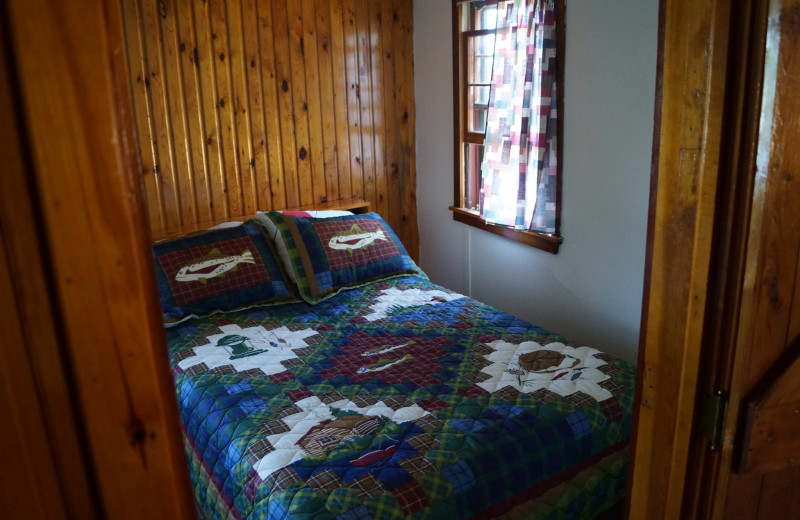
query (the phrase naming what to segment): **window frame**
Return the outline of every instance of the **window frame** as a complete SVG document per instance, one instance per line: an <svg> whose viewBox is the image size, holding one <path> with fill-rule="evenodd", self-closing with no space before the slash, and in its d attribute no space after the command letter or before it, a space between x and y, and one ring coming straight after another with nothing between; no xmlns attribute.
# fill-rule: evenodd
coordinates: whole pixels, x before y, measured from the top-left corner
<svg viewBox="0 0 800 520"><path fill-rule="evenodd" d="M454 220L553 254L557 253L563 240L560 234L562 195L564 95L565 17L565 0L555 0L557 9L556 32L556 43L557 65L556 78L558 89L556 104L558 113L557 128L558 149L557 154L557 202L554 234L549 234L515 229L499 225L487 223L481 219L478 212L465 208L465 144L484 144L484 134L469 131L469 122L467 100L469 87L468 82L468 56L466 52L468 38L493 33L492 29L461 30L461 8L475 0L452 0L453 77L454 115L454 202L450 208ZM496 4L497 0L487 0L486 5ZM481 142L476 142L479 136Z"/></svg>

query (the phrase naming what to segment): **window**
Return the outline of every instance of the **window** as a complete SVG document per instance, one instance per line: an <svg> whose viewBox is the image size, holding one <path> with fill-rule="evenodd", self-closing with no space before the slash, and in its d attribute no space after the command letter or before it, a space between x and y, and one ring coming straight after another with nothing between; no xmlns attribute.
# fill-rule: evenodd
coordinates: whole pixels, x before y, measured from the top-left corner
<svg viewBox="0 0 800 520"><path fill-rule="evenodd" d="M491 1L453 0L455 124L456 139L455 150L454 204L451 208L455 220L555 253L561 241L559 234L561 163L560 155L562 102L559 94L563 85L564 0L497 0ZM521 11L540 13L534 6L549 4L549 16L555 11L555 19L541 17L542 26L550 25L550 29L542 29L537 33L548 35L539 39L545 49L553 46L551 28L555 28L555 59L547 61L547 53L542 61L550 65L532 66L534 56L526 56L524 42L515 43L522 52L516 61L503 52L495 64L495 52L509 45L509 38L517 38L515 24ZM517 157L509 162L509 146L519 132L508 128L503 110L508 105L502 96L531 91L546 94L532 101L527 99L521 109L526 111L537 102L544 103L542 113L551 114L533 119L533 110L527 130L521 130L522 141L530 144L519 148ZM507 76L500 76L498 91L492 92L492 83L498 72L494 67L501 67ZM519 74L518 84L507 85L508 74ZM517 107L516 122L526 124L529 118L521 116ZM539 81L530 74L534 71L543 72ZM533 128L540 120L541 129ZM536 88L548 81L546 88ZM554 79L552 93L549 86ZM487 195L482 201L482 190ZM527 18L519 24L528 24Z"/></svg>

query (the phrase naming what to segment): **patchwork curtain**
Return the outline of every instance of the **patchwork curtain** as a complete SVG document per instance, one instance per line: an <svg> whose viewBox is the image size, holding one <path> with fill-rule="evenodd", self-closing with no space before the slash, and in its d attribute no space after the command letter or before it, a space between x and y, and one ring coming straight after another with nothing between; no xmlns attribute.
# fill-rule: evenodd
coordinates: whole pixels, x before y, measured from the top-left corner
<svg viewBox="0 0 800 520"><path fill-rule="evenodd" d="M484 156L481 168L480 214L485 221L518 229L547 233L555 233L557 191L556 26L555 0L514 0L499 3L492 78L489 103Z"/></svg>

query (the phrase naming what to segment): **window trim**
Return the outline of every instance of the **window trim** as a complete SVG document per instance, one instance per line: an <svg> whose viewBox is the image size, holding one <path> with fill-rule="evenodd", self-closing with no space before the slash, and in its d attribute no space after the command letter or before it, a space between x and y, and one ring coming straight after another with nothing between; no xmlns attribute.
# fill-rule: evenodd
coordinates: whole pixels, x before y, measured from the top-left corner
<svg viewBox="0 0 800 520"><path fill-rule="evenodd" d="M453 220L556 255L563 240L560 234L562 191L564 99L565 29L565 0L555 0L557 5L556 37L557 65L556 79L558 87L558 96L557 102L558 120L557 137L559 145L557 152L557 203L554 234L548 234L514 229L503 226L487 223L480 218L477 212L464 208L463 203L465 194L464 177L464 143L473 143L475 135L481 135L481 143L475 144L483 144L483 135L467 131L466 104L467 74L468 68L465 42L467 37L492 32L485 30L477 30L461 31L459 12L460 5L469 3L473 0L452 0L453 81L454 113L454 182L453 205L449 207L453 215Z"/></svg>

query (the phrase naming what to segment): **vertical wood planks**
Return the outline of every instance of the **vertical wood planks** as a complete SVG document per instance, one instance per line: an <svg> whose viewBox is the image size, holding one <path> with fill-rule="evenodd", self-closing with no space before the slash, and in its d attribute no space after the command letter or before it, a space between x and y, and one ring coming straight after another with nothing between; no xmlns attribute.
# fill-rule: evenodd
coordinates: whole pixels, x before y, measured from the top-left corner
<svg viewBox="0 0 800 520"><path fill-rule="evenodd" d="M317 36L315 6L314 0L303 0L301 9L302 25L301 48L303 52L303 58L306 80L306 110L308 115L310 147L309 153L312 167L313 204L327 201L322 122L320 88L319 62L317 55Z"/></svg>
<svg viewBox="0 0 800 520"><path fill-rule="evenodd" d="M343 35L345 63L345 70L347 86L347 110L350 136L351 184L352 196L361 199L364 195L362 158L362 145L360 103L360 86L358 74L358 55L356 25L355 0L343 0Z"/></svg>
<svg viewBox="0 0 800 520"><path fill-rule="evenodd" d="M296 207L300 205L297 175L295 119L292 97L292 82L289 52L288 18L286 0L276 0L271 2L273 15L273 35L275 47L276 78L278 86L278 92L284 164L284 178L286 194L286 204L290 207Z"/></svg>
<svg viewBox="0 0 800 520"><path fill-rule="evenodd" d="M263 210L303 206L355 197L367 200L390 223L415 258L417 246L414 159L414 123L412 1L399 0L149 0L122 1L128 59L150 227L157 234L228 218L235 219Z"/></svg>
<svg viewBox="0 0 800 520"><path fill-rule="evenodd" d="M324 167L326 194L327 199L333 201L339 199L339 178L336 125L336 118L334 108L334 91L332 53L331 47L332 43L329 2L328 0L316 0L314 7L316 18L319 92L322 123L322 134L324 153Z"/></svg>
<svg viewBox="0 0 800 520"><path fill-rule="evenodd" d="M232 84L231 108L236 122L236 155L240 173L239 178L242 194L242 213L247 214L254 214L257 209L257 193L255 177L255 165L253 136L247 79L247 70L245 62L245 48L242 12L242 2L228 2L228 29L230 33L230 61Z"/></svg>
<svg viewBox="0 0 800 520"><path fill-rule="evenodd" d="M263 83L263 90L264 102L263 115L265 119L268 146L267 150L269 166L269 170L266 175L269 181L273 209L287 208L282 151L283 147L280 131L280 117L278 105L277 76L275 57L275 48L273 34L273 18L270 3L261 1L257 3L259 32L259 46L261 54L261 75Z"/></svg>
<svg viewBox="0 0 800 520"><path fill-rule="evenodd" d="M202 118L205 131L205 148L207 156L207 163L206 167L212 197L210 205L214 219L222 219L229 215L227 199L225 195L225 169L223 157L223 142L220 132L220 119L217 107L217 91L214 54L210 21L209 2L194 2L195 10L195 24L197 43L193 55L195 65L199 70L200 85L202 94ZM186 12L178 16L187 16ZM140 117L137 109L136 118Z"/></svg>
<svg viewBox="0 0 800 520"><path fill-rule="evenodd" d="M164 83L166 87L169 120L171 129L170 152L172 160L170 165L173 169L172 176L176 185L180 202L176 217L179 223L192 222L197 220L194 186L194 177L191 173L192 163L189 150L189 136L184 84L180 59L178 25L174 3L158 2L159 21L163 37L164 59Z"/></svg>
<svg viewBox="0 0 800 520"><path fill-rule="evenodd" d="M386 125L384 107L384 55L382 39L382 21L381 2L368 2L370 24L369 39L371 62L371 90L373 106L373 124L375 163L375 210L382 215L388 215L388 180L385 161L386 153Z"/></svg>
<svg viewBox="0 0 800 520"><path fill-rule="evenodd" d="M395 57L397 52L394 42L394 21L397 15L392 1L382 2L382 40L385 44L384 77L383 87L386 149L386 158L388 181L388 191L391 195L388 202L389 225L400 233L400 219L402 203L402 199L396 195L401 192L397 114L397 110L390 109L397 106Z"/></svg>
<svg viewBox="0 0 800 520"><path fill-rule="evenodd" d="M397 101L399 121L400 158L401 170L400 175L402 196L400 222L400 232L403 237L408 237L408 249L413 258L418 258L418 237L416 207L415 148L414 91L413 56L413 23L412 0L395 0L395 10L398 14L394 34L396 55L395 64L397 71L396 81L397 87Z"/></svg>
<svg viewBox="0 0 800 520"><path fill-rule="evenodd" d="M224 177L224 187L223 192L226 196L229 212L228 216L245 214L242 206L240 166L237 153L238 143L238 137L236 133L236 114L233 93L231 63L231 52L229 42L229 34L228 19L224 0L207 0L210 17L211 43L212 53L211 60L217 64L215 68L217 88L217 96L216 105L219 116L220 130L219 135L224 153Z"/></svg>
<svg viewBox="0 0 800 520"><path fill-rule="evenodd" d="M362 158L361 162L363 169L362 175L364 188L363 198L376 201L374 152L375 132L373 120L372 100L373 96L371 70L370 28L369 11L369 0L356 0L356 40L357 50L359 95L362 144Z"/></svg>
<svg viewBox="0 0 800 520"><path fill-rule="evenodd" d="M200 87L200 79L195 50L197 47L194 14L190 8L191 0L181 0L173 15L178 21L180 62L182 70L183 86L185 93L185 120L187 137L188 157L192 179L196 212L195 216L197 220L213 220L213 214L211 202L210 180L208 174L204 122L202 116L202 99ZM176 12L184 12L185 16L178 16Z"/></svg>
<svg viewBox="0 0 800 520"><path fill-rule="evenodd" d="M339 176L339 185L340 197L344 199L353 196L350 168L350 137L347 104L347 81L345 63L345 49L343 23L343 0L328 0L330 4L330 17L331 39L333 74L332 79L334 95L334 106L335 114ZM323 4L326 0L320 0Z"/></svg>
<svg viewBox="0 0 800 520"><path fill-rule="evenodd" d="M242 94L249 102L250 133L251 152L248 165L252 182L250 198L257 210L268 210L272 208L272 199L270 191L268 154L267 153L267 136L262 81L262 71L259 41L259 12L256 0L244 0L242 11L242 29L244 41L245 71L247 79L247 90Z"/></svg>
<svg viewBox="0 0 800 520"><path fill-rule="evenodd" d="M303 37L303 16L302 7L299 1L292 0L287 2L290 58L292 104L296 142L297 172L300 206L313 205L312 170L310 152L308 105L306 94L306 85L304 65L305 55ZM312 12L307 16L313 16Z"/></svg>

